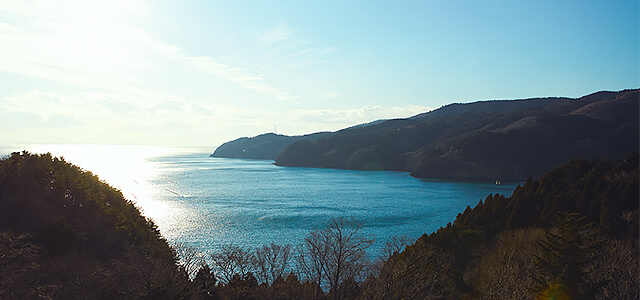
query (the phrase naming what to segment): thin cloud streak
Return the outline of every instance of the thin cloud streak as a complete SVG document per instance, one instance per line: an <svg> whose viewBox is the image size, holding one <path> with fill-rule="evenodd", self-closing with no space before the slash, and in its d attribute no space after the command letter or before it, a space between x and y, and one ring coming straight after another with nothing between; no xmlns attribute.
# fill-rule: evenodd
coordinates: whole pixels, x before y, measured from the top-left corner
<svg viewBox="0 0 640 300"><path fill-rule="evenodd" d="M163 95L107 92L98 92L62 94L34 90L30 92L17 94L0 99L0 119L14 119L16 130L8 130L0 135L0 138L11 138L15 140L22 136L40 137L45 140L29 140L25 142L54 142L46 134L55 134L71 141L78 139L88 141L98 134L105 135L105 142L119 142L119 132L130 132L129 136L144 135L144 140L163 140L166 144L185 142L197 135L202 143L214 146L242 136L253 136L272 131L274 124L278 124L278 131L285 134L297 135L320 131L333 131L348 127L381 119L407 117L430 110L430 107L414 106L384 107L380 106L366 106L351 110L320 109L266 110L229 104L212 104L196 103L180 97ZM57 131L43 130L39 126L52 127L55 123ZM16 114L27 118L23 121L15 120Z"/></svg>
<svg viewBox="0 0 640 300"><path fill-rule="evenodd" d="M289 100L297 98L296 96L292 95L288 92L282 91L274 87L263 82L263 80L261 76L250 75L249 73L242 69L229 66L218 62L212 58L207 56L196 57L188 56L179 56L181 60L186 62L193 67L210 74L216 75L220 78L239 85L243 87L260 93L268 96L272 96L280 100Z"/></svg>
<svg viewBox="0 0 640 300"><path fill-rule="evenodd" d="M41 9L31 10L24 6L11 2L0 4L0 9L18 16L34 18L32 22L0 22L0 65L0 71L14 73L87 87L118 91L135 91L154 90L162 87L148 86L148 80L156 65L173 61L238 85L242 87L279 100L288 100L296 98L289 93L266 83L258 76L252 75L242 69L218 62L210 56L191 56L178 46L158 41L145 30L139 27L114 21L123 17L112 9L102 13L94 10L90 7L84 7L85 16L71 18L67 18L68 13L53 8L47 16ZM288 38L292 32L285 27L279 27L268 36L270 43ZM135 12L144 11L144 8L136 8ZM97 23L91 16L103 21Z"/></svg>
<svg viewBox="0 0 640 300"><path fill-rule="evenodd" d="M282 60L283 64L281 69L289 71L308 66L327 63L331 61L328 57L336 51L339 47L335 46L329 47L319 47L315 46L316 43L312 40L301 38L295 35L296 31L291 29L285 24L280 24L266 31L263 35L258 38L258 42L263 46L269 57Z"/></svg>
<svg viewBox="0 0 640 300"><path fill-rule="evenodd" d="M323 124L332 124L330 123L342 124L342 126L350 126L382 119L404 118L408 117L432 110L433 109L429 107L409 105L411 106L387 107L369 105L360 108L347 110L320 109L314 110L293 110L292 115L296 116L294 120L313 122Z"/></svg>
<svg viewBox="0 0 640 300"><path fill-rule="evenodd" d="M295 31L291 29L285 24L281 23L267 31L259 37L259 41L266 46L270 45L289 39L293 35Z"/></svg>
<svg viewBox="0 0 640 300"><path fill-rule="evenodd" d="M87 87L117 90L134 88L142 83L142 79L135 75L136 71L150 69L154 63L147 58L151 55L165 55L177 51L177 47L161 43L152 39L148 33L137 27L120 24L112 24L78 23L71 20L38 20L28 24L15 25L6 23L0 24L0 58L0 71L14 73Z"/></svg>

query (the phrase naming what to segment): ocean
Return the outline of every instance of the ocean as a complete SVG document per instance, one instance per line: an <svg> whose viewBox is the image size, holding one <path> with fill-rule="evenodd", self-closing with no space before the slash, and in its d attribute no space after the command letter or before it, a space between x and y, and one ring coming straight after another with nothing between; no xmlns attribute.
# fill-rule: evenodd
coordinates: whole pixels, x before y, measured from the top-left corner
<svg viewBox="0 0 640 300"><path fill-rule="evenodd" d="M87 145L30 145L0 147L0 156L24 149L33 153L51 153L92 172L108 183L117 188L140 209L145 216L153 220L164 237L172 244L178 243L192 247L204 254L212 253L221 246L232 243L239 246L255 248L269 243L299 245L310 231L322 228L333 218L347 218L361 225L362 234L376 240L369 251L372 256L377 256L386 242L395 236L406 237L412 242L424 234L428 234L452 221L468 206L474 206L488 195L497 193L510 196L516 186L513 182L497 185L493 182L458 182L412 178L407 172L360 171L311 168L292 168L275 166L271 160L209 158L214 149L201 147L118 146Z"/></svg>

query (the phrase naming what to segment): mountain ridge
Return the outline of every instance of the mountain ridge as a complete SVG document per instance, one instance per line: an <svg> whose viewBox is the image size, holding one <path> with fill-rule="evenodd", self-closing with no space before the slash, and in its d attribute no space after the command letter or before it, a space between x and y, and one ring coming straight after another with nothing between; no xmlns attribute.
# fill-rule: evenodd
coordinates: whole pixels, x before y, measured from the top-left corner
<svg viewBox="0 0 640 300"><path fill-rule="evenodd" d="M380 120L331 132L301 136L280 141L273 137L271 145L279 144L277 150L261 157L238 154L224 156L217 149L213 156L275 159L275 165L294 167L315 167L363 170L387 170L411 172L412 176L428 178L481 181L491 180L523 180L530 176L537 176L573 157L593 158L620 157L638 150L638 89L629 89L616 92L600 91L579 98L551 97L508 100L489 100L466 103L453 103L434 110L403 119ZM251 140L241 140L256 147L262 144L259 139L260 135ZM242 145L240 139L222 145Z"/></svg>
<svg viewBox="0 0 640 300"><path fill-rule="evenodd" d="M218 147L210 157L236 158L257 159L274 159L282 150L292 143L302 139L312 140L313 141L329 135L329 132L318 132L310 134L297 136L289 136L272 133L267 133L252 137L244 137L231 141L225 143Z"/></svg>

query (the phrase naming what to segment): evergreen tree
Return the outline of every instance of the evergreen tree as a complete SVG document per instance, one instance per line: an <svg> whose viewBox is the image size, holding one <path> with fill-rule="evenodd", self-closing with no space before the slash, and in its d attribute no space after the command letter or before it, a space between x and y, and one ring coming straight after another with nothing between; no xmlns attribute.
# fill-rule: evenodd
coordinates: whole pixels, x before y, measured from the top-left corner
<svg viewBox="0 0 640 300"><path fill-rule="evenodd" d="M584 269L590 261L595 258L600 242L597 237L597 232L592 229L592 224L584 224L585 217L575 213L569 213L560 217L557 225L554 229L545 231L545 238L539 244L539 254L534 256L534 261L538 275L533 277L538 284L534 287L540 297L547 299L577 299L585 297L594 287L585 283Z"/></svg>

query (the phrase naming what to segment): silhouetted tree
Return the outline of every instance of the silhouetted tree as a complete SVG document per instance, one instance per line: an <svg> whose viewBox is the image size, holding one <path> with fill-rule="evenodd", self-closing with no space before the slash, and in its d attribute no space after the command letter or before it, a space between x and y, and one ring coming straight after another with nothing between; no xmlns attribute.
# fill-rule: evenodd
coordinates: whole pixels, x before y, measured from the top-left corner
<svg viewBox="0 0 640 300"><path fill-rule="evenodd" d="M285 272L289 267L292 251L291 245L280 245L271 243L255 250L254 268L256 272L257 280L270 286L277 277L282 277L285 273Z"/></svg>
<svg viewBox="0 0 640 300"><path fill-rule="evenodd" d="M190 278L194 278L198 272L202 269L202 267L205 262L201 252L194 248L185 244L181 243L176 243L172 246L175 251L180 264L184 269Z"/></svg>
<svg viewBox="0 0 640 300"><path fill-rule="evenodd" d="M193 280L196 290L196 295L203 299L218 299L219 297L216 287L217 281L215 275L207 264L202 264L195 277Z"/></svg>
<svg viewBox="0 0 640 300"><path fill-rule="evenodd" d="M237 273L240 279L244 278L251 270L253 265L254 256L251 250L231 243L232 244L223 245L219 252L212 253L210 256L212 263L220 277L219 278L223 283L228 284L234 277Z"/></svg>
<svg viewBox="0 0 640 300"><path fill-rule="evenodd" d="M306 273L307 277L322 286L325 280L331 291L333 299L342 299L342 290L341 286L344 281L350 278L359 278L366 264L366 250L374 241L364 237L361 231L361 226L345 219L332 219L327 228L310 232L305 241L300 258L301 269Z"/></svg>

